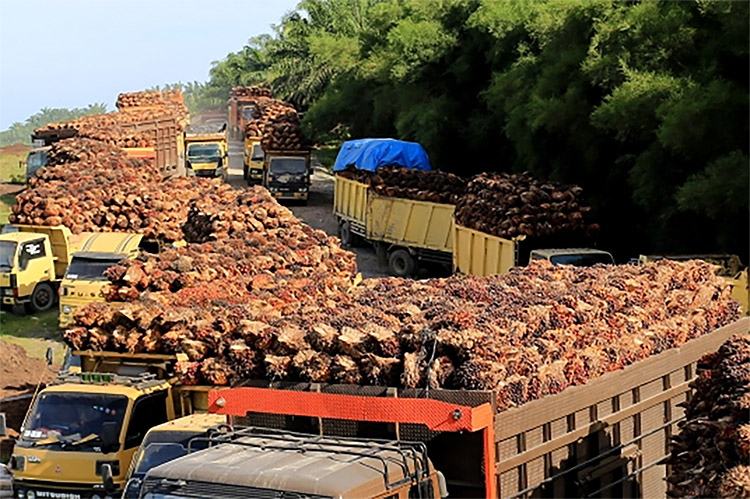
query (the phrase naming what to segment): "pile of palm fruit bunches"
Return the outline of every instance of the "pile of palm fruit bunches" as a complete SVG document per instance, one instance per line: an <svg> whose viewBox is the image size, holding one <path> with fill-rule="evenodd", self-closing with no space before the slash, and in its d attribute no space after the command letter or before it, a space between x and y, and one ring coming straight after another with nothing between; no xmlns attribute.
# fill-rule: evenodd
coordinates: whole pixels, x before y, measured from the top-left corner
<svg viewBox="0 0 750 499"><path fill-rule="evenodd" d="M304 139L300 123L299 115L294 107L288 103L272 97L272 92L268 89L260 87L235 87L230 95L243 99L243 105L249 105L254 106L252 118L246 121L244 133L246 137L255 138L260 138L263 148L268 151L275 150L301 150L309 148L309 144Z"/></svg>
<svg viewBox="0 0 750 499"><path fill-rule="evenodd" d="M672 497L716 497L729 498L750 497L750 336L736 335L724 343L718 351L705 356L698 362L698 377L690 384L692 396L684 403L687 418L679 423L680 432L672 438L669 458L668 495Z"/></svg>
<svg viewBox="0 0 750 499"><path fill-rule="evenodd" d="M375 173L359 170L350 167L337 174L369 185L379 195L456 205L455 218L459 225L504 238L514 238L518 236L545 237L561 233L570 234L580 233L584 237L591 236L598 231L598 225L589 221L591 208L584 203L581 188L537 179L528 174L482 173L468 180L455 175L438 171L426 171L393 167L378 168Z"/></svg>
<svg viewBox="0 0 750 499"><path fill-rule="evenodd" d="M91 304L78 310L64 336L71 348L187 355L174 368L183 383L227 385L249 378L436 388L497 390L500 410L559 392L684 343L738 319L740 305L730 297L730 288L711 265L698 261L579 268L539 262L495 277L456 276L418 281L396 278L358 280L354 254L340 248L338 240L304 224L260 187L237 191L216 181L198 178L162 180L151 164L128 158L116 145L75 138L60 142L52 152L53 163L18 198L12 212L16 223L69 224L75 230L132 230L168 241L186 240L186 245L124 261L108 270L107 302ZM492 203L519 210L517 228L533 222L522 217L534 207L579 220L581 190L535 180L527 175L492 174L474 177L459 203L489 204L483 209L493 214ZM525 188L513 199L514 181ZM460 217L468 225L471 221L468 211Z"/></svg>

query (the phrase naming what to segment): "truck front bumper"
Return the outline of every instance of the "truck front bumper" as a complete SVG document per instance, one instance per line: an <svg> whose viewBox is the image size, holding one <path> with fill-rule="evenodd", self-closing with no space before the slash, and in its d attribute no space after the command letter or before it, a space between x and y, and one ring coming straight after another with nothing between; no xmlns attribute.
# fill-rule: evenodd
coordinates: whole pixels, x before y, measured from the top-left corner
<svg viewBox="0 0 750 499"><path fill-rule="evenodd" d="M96 497L104 499L119 497L120 493L116 492L109 494L106 493L101 485L72 484L60 485L56 483L54 484L45 481L29 480L14 480L14 497L21 499L79 499Z"/></svg>
<svg viewBox="0 0 750 499"><path fill-rule="evenodd" d="M276 199L287 200L308 200L308 192L273 192L272 194Z"/></svg>
<svg viewBox="0 0 750 499"><path fill-rule="evenodd" d="M194 176L201 177L207 177L211 178L216 177L221 177L223 173L223 169L221 167L216 169L192 170Z"/></svg>
<svg viewBox="0 0 750 499"><path fill-rule="evenodd" d="M17 297L13 295L13 289L6 287L0 287L0 297L2 298L1 305L20 305L26 303L30 301L30 296L24 297Z"/></svg>

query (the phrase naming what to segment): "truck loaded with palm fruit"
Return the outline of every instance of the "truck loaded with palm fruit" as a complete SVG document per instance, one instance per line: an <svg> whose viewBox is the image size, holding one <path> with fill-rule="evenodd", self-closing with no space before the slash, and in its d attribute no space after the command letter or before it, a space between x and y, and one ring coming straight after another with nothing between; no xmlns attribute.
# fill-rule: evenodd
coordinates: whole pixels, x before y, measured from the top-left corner
<svg viewBox="0 0 750 499"><path fill-rule="evenodd" d="M65 226L46 226L18 225L9 227L9 231L0 235L0 289L3 305L23 305L29 313L47 310L56 303L61 284L65 278L78 278L69 273L69 265L74 262L83 271L84 262L92 258L108 262L108 266L113 265L123 258L131 256L133 251L137 251L141 236L125 233L86 233L74 234ZM62 289L65 299L71 298L74 293L84 292L70 284ZM60 307L71 305L66 303Z"/></svg>
<svg viewBox="0 0 750 499"><path fill-rule="evenodd" d="M235 102L238 109L243 106L244 112L237 114L230 105L230 116L242 116L234 121L236 127L242 127L244 142L244 156L243 175L249 186L256 185L264 185L277 199L306 201L309 195L310 179L312 172L310 151L303 138L298 114L292 105L272 97L268 89L253 87L238 87L233 89L230 103Z"/></svg>
<svg viewBox="0 0 750 499"><path fill-rule="evenodd" d="M455 272L479 275L503 274L514 266L528 264L531 249L567 248L568 261L592 261L582 257L600 251L580 247L591 243L598 227L587 220L590 209L582 204L581 188L537 180L526 174L482 174L467 180L452 174L432 170L426 152L419 144L387 139L363 139L344 142L335 164L334 213L339 224L339 236L347 247L361 240L370 241L395 276L414 276L422 265L435 263L450 267Z"/></svg>
<svg viewBox="0 0 750 499"><path fill-rule="evenodd" d="M226 124L217 123L198 125L188 125L185 130L184 139L186 154L185 167L186 175L191 175L209 177L225 177L225 173L228 169L228 147L226 133Z"/></svg>

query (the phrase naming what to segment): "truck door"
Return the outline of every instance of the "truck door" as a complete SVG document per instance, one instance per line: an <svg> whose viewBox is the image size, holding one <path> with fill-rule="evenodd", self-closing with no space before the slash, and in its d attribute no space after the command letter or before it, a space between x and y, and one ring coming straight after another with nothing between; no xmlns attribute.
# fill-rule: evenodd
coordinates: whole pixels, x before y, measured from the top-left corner
<svg viewBox="0 0 750 499"><path fill-rule="evenodd" d="M167 408L167 391L163 390L159 392L142 396L135 401L129 422L125 439L124 449L135 451L140 444L150 428L168 421Z"/></svg>
<svg viewBox="0 0 750 499"><path fill-rule="evenodd" d="M40 238L22 243L18 256L19 273L18 274L18 291L19 297L23 297L31 295L37 283L53 280L55 277L50 254L49 256L45 238Z"/></svg>
<svg viewBox="0 0 750 499"><path fill-rule="evenodd" d="M121 461L117 471L113 470L116 479L123 481L130 467L132 459L150 428L168 421L167 401L168 397L167 389L156 393L144 395L138 398L134 403L127 426Z"/></svg>

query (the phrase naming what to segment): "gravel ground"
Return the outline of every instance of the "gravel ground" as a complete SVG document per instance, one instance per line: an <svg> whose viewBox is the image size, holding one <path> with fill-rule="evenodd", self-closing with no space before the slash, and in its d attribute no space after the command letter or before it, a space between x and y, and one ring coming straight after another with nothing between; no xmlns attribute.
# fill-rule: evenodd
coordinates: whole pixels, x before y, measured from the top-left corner
<svg viewBox="0 0 750 499"><path fill-rule="evenodd" d="M287 205L297 217L314 228L322 230L332 236L337 237L337 223L332 211L334 187L333 176L317 169L313 175L309 199L306 205L299 203ZM350 248L357 256L357 265L364 278L373 277L383 277L389 275L387 266L380 264L372 246L367 246ZM241 142L233 141L229 143L229 183L237 188L245 188L246 184L242 177L243 153L243 147Z"/></svg>

